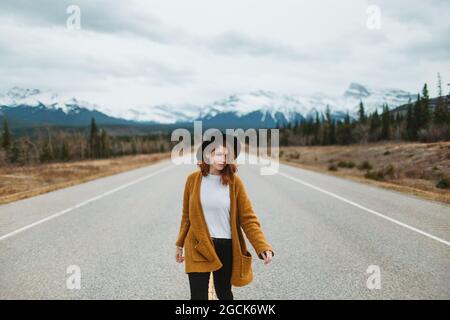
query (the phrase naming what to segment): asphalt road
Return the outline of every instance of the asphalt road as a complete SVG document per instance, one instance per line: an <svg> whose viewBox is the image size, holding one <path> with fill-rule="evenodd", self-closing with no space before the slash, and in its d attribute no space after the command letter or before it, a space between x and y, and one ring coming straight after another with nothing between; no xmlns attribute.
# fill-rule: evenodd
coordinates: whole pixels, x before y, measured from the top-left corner
<svg viewBox="0 0 450 320"><path fill-rule="evenodd" d="M239 170L267 238L274 248L276 255L272 263L265 266L259 259L254 259L254 281L246 287L234 287L233 292L237 299L450 299L450 206L318 173L281 165L277 175L261 176L257 165L243 165ZM184 265L174 262L174 247L181 216L182 194L186 176L197 168L193 165L174 165L168 161L59 190L6 205L0 205L0 299L189 299L188 277L184 272ZM81 273L80 289L68 289L66 281L72 275L67 272L68 266L78 266ZM379 289L366 285L369 278L378 278ZM367 273L368 268L379 272Z"/></svg>

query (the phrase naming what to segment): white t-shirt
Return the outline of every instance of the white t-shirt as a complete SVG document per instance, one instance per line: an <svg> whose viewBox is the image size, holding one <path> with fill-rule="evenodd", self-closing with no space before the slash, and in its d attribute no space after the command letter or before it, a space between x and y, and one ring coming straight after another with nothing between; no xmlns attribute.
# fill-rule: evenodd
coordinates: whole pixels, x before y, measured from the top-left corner
<svg viewBox="0 0 450 320"><path fill-rule="evenodd" d="M205 218L211 237L218 238L224 238L231 239L230 214L230 199L229 186L222 184L220 175L209 174L205 177L202 177L200 198L203 211Z"/></svg>

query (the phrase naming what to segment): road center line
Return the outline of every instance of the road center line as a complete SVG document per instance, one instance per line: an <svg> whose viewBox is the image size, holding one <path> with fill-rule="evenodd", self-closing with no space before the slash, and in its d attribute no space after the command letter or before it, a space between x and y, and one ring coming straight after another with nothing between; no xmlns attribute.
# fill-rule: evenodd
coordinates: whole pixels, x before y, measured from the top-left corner
<svg viewBox="0 0 450 320"><path fill-rule="evenodd" d="M333 193L311 184L303 181L288 174L278 171L277 174L301 184L340 200L363 210L370 213L380 217L389 221L396 224L434 240L444 244L450 247L450 242L428 233L424 231L409 225L393 218L387 216L374 210L370 209L352 201Z"/></svg>
<svg viewBox="0 0 450 320"><path fill-rule="evenodd" d="M43 223L53 219L83 206L126 188L156 175L165 171L166 171L174 166L172 165L161 169L139 178L135 180L101 194L70 207L51 215L28 225L6 234L0 237L0 241L4 240L10 237L20 233Z"/></svg>

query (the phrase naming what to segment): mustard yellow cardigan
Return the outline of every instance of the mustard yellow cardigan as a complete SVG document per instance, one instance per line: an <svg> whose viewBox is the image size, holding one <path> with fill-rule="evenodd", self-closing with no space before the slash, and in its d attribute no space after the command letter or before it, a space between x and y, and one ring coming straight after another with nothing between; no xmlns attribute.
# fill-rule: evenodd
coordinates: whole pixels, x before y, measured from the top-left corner
<svg viewBox="0 0 450 320"><path fill-rule="evenodd" d="M199 170L190 174L187 179L185 185L180 229L176 245L184 248L185 262L185 272L210 272L222 268L222 263L217 255L205 220L200 198L200 187L202 179L201 171ZM241 179L235 174L229 185L230 191L230 219L231 227L233 260L231 282L235 286L245 286L253 280L252 263L252 255L247 249L246 242L243 236L241 228L243 229L247 238L250 242L259 258L263 259L261 253L268 250L274 254L272 247L267 241L261 229L260 223L253 209Z"/></svg>

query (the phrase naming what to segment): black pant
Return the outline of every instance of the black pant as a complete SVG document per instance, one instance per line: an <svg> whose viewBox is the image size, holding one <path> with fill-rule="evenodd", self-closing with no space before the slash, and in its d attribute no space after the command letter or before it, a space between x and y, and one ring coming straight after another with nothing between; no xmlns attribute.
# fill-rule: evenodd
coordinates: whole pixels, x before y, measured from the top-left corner
<svg viewBox="0 0 450 320"><path fill-rule="evenodd" d="M232 257L232 239L226 239L212 238L216 252L223 265L220 269L213 272L214 285L217 297L220 300L233 300L233 294L231 290ZM188 273L190 288L191 300L208 300L208 290L209 286L210 272L192 272Z"/></svg>

